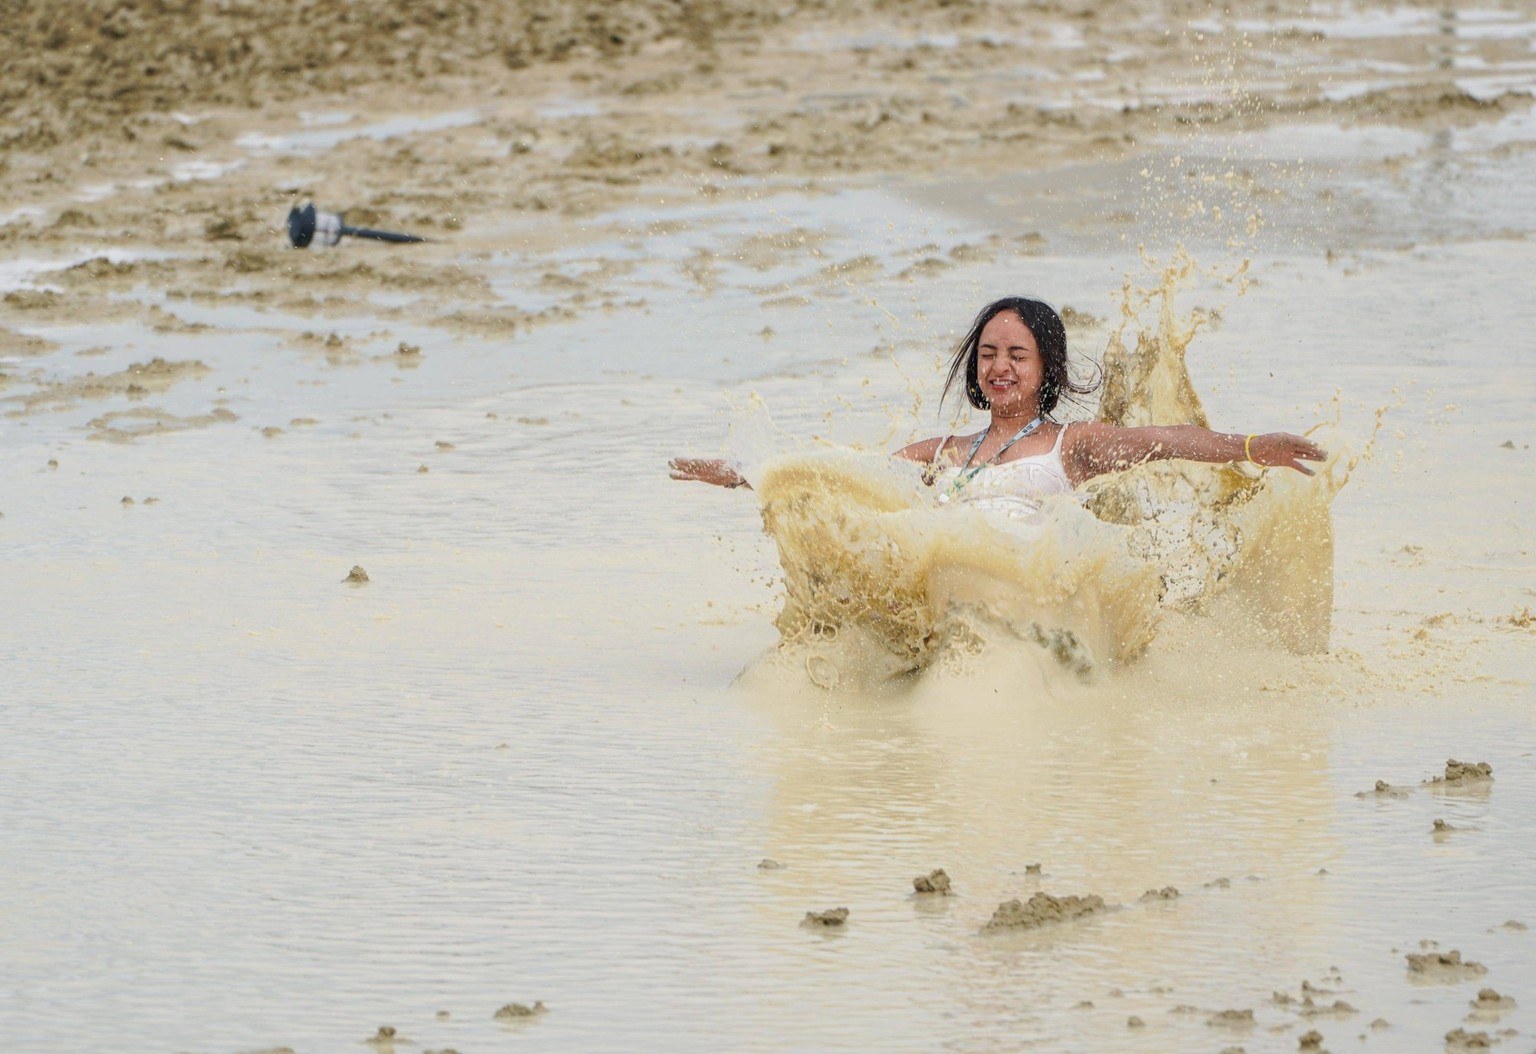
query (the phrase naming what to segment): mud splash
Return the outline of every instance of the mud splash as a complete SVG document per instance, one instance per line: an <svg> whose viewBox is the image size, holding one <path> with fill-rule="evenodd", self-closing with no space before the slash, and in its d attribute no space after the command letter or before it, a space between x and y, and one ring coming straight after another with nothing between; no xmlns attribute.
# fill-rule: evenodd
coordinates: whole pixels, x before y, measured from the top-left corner
<svg viewBox="0 0 1536 1054"><path fill-rule="evenodd" d="M1162 617L1172 611L1237 625L1244 636L1274 650L1313 654L1328 648L1333 590L1332 503L1354 464L1336 453L1314 479L1287 472L1184 462L1150 464L1092 482L1027 524L1007 522L976 510L941 508L915 466L868 454L836 450L772 458L754 471L764 527L777 546L784 582L775 663L804 671L820 687L866 687L937 664L960 667L993 643L1038 648L1047 676L1082 679L1139 658L1155 642ZM1185 352L1205 321L1200 311L1180 315L1175 296L1199 272L1195 261L1181 252L1167 265L1150 260L1154 281L1143 287L1128 279L1122 291L1122 318L1102 357L1105 382L1095 418L1114 425L1208 423L1185 363ZM1241 282L1242 267L1227 280Z"/></svg>

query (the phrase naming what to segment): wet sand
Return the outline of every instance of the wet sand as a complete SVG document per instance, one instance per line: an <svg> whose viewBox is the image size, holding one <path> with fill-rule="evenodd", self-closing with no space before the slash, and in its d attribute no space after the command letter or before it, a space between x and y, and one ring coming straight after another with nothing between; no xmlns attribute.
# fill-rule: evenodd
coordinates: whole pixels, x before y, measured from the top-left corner
<svg viewBox="0 0 1536 1054"><path fill-rule="evenodd" d="M4 1031L17 1050L491 1049L858 1050L1475 1049L1531 1043L1536 632L1529 487L1536 374L1530 359L1536 9L1356 6L1279 16L1256 5L811 5L769 16L748 5L443 4L394 17L371 4L157 16L128 5L105 20L60 3L22 17L0 69L0 510L5 801ZM982 301L1032 291L1066 308L1077 351L1102 359L1131 285L1155 286L1185 247L1194 263L1174 306L1193 385L1214 428L1319 429L1358 463L1332 503L1332 603L1325 650L1300 655L1193 607L1164 612L1148 648L1112 672L1064 673L1038 641L965 636L923 675L859 692L761 673L785 605L784 574L753 495L667 481L669 455L878 452L944 429L938 363ZM425 235L425 245L287 249L286 212L311 198L356 224ZM982 935L996 908L1099 898L1109 911ZM913 893L941 861L948 896ZM1155 302L1123 334L1157 331ZM800 925L835 904L844 923Z"/></svg>

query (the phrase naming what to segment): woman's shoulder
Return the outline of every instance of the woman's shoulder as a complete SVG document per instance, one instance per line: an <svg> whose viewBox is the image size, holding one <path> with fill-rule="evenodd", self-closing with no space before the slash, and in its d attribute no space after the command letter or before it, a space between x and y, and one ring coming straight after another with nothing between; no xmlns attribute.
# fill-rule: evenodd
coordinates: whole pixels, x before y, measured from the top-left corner
<svg viewBox="0 0 1536 1054"><path fill-rule="evenodd" d="M918 441L893 452L892 456L909 460L923 462L931 462L935 460L942 446L951 443L954 437L950 436L938 436Z"/></svg>

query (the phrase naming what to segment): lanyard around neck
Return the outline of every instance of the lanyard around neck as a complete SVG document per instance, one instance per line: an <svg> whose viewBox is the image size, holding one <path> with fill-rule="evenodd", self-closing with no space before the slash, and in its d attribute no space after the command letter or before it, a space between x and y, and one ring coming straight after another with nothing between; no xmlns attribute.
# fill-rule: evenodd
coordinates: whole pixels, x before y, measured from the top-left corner
<svg viewBox="0 0 1536 1054"><path fill-rule="evenodd" d="M1011 446L1033 433L1043 424L1043 416L1038 416L1011 437L1000 449L984 462L971 468L971 463L990 432L990 426L979 435L973 443L966 459L955 479L946 491L939 496L939 502L945 503L964 486L968 484L982 469L997 462Z"/></svg>

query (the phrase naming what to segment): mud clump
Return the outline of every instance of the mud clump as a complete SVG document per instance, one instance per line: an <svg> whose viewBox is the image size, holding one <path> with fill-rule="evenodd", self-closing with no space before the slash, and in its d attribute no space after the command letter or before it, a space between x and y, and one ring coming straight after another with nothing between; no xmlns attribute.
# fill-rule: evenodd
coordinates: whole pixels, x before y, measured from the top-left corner
<svg viewBox="0 0 1536 1054"><path fill-rule="evenodd" d="M1478 992L1477 997L1469 1002L1476 1016L1489 1016L1496 1019L1499 1015L1516 1009L1517 1005L1516 1000L1511 997L1502 995L1493 988L1483 988Z"/></svg>
<svg viewBox="0 0 1536 1054"><path fill-rule="evenodd" d="M1306 995L1296 1011L1300 1016L1309 1018L1326 1017L1342 1018L1352 1016L1358 1012L1355 1007L1343 1000L1336 1000L1331 1004L1322 1004L1314 1002L1311 996Z"/></svg>
<svg viewBox="0 0 1536 1054"><path fill-rule="evenodd" d="M1487 783L1493 780L1491 764L1485 762L1465 763L1450 758L1446 763L1444 775L1427 781L1431 787L1464 787Z"/></svg>
<svg viewBox="0 0 1536 1054"><path fill-rule="evenodd" d="M1108 910L1104 900L1099 895L1055 897L1043 892L1037 892L1026 902L1015 899L1000 904L989 921L982 928L982 933L1025 930L1073 920Z"/></svg>
<svg viewBox="0 0 1536 1054"><path fill-rule="evenodd" d="M8 55L0 82L0 139L37 147L56 145L84 132L131 134L125 116L172 109L193 97L208 105L249 106L310 91L356 91L372 83L420 79L473 67L515 69L564 59L583 52L609 56L630 53L649 43L670 39L705 50L723 33L737 33L780 21L786 15L748 0L680 4L666 0L513 0L493 5L458 3L400 5L381 0L310 3L298 19L287 5L237 4L98 4L92 0L59 0L23 7L7 14Z"/></svg>
<svg viewBox="0 0 1536 1054"><path fill-rule="evenodd" d="M1445 1048L1447 1052L1481 1051L1491 1049L1492 1041L1486 1032L1469 1032L1462 1028L1458 1028L1446 1034L1445 1039Z"/></svg>
<svg viewBox="0 0 1536 1054"><path fill-rule="evenodd" d="M1309 1054L1320 1054L1323 1037L1317 1030L1311 1030L1299 1037L1298 1044L1298 1049Z"/></svg>
<svg viewBox="0 0 1536 1054"><path fill-rule="evenodd" d="M765 858L756 865L759 870L765 871L782 869L784 865L777 861L771 858Z"/></svg>
<svg viewBox="0 0 1536 1054"><path fill-rule="evenodd" d="M927 875L917 877L913 879L913 885L916 893L946 896L951 895L951 880L943 868L933 870Z"/></svg>
<svg viewBox="0 0 1536 1054"><path fill-rule="evenodd" d="M515 1021L529 1019L546 1013L548 1008L541 1001L537 1001L531 1006L516 1002L509 1003L496 1010L493 1016L493 1020L506 1021Z"/></svg>
<svg viewBox="0 0 1536 1054"><path fill-rule="evenodd" d="M1384 780L1378 779L1372 790L1359 792L1355 794L1357 798L1399 799L1408 797L1412 793L1410 789L1392 785Z"/></svg>
<svg viewBox="0 0 1536 1054"><path fill-rule="evenodd" d="M816 928L837 928L845 925L850 913L849 909L845 907L839 907L820 912L807 912L801 924L802 926Z"/></svg>
<svg viewBox="0 0 1536 1054"><path fill-rule="evenodd" d="M1150 889L1143 893L1139 899L1140 903L1165 902L1180 898L1180 893L1177 888L1170 885L1157 889Z"/></svg>
<svg viewBox="0 0 1536 1054"><path fill-rule="evenodd" d="M1446 981L1458 981L1485 974L1486 967L1474 961L1463 961L1461 954L1457 949L1445 952L1410 953L1406 955L1409 973L1427 979Z"/></svg>
<svg viewBox="0 0 1536 1054"><path fill-rule="evenodd" d="M1242 1010L1224 1010L1216 1013L1206 1022L1213 1027L1242 1028L1252 1027L1256 1024L1253 1009L1244 1009Z"/></svg>
<svg viewBox="0 0 1536 1054"><path fill-rule="evenodd" d="M369 583L370 579L364 568L360 565L354 565L346 577L342 580L344 583L359 584Z"/></svg>

